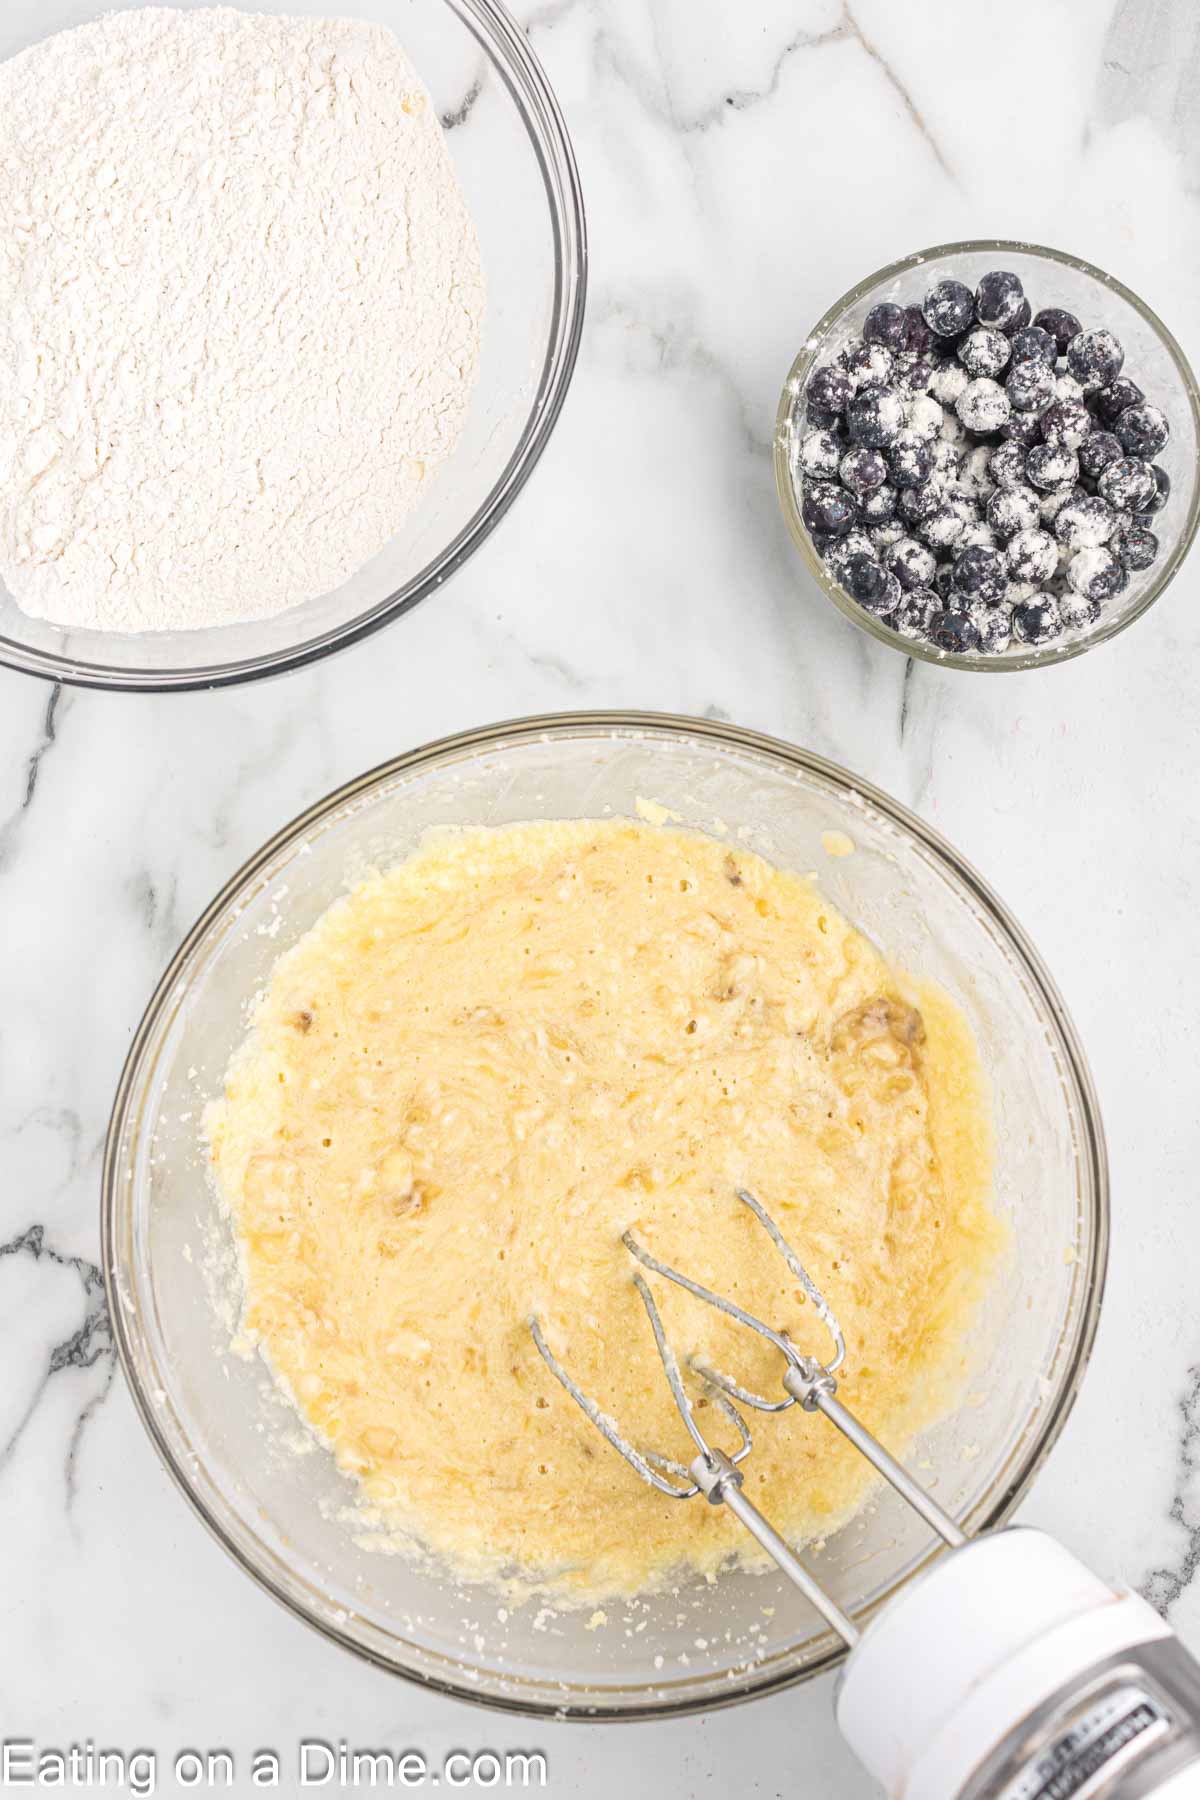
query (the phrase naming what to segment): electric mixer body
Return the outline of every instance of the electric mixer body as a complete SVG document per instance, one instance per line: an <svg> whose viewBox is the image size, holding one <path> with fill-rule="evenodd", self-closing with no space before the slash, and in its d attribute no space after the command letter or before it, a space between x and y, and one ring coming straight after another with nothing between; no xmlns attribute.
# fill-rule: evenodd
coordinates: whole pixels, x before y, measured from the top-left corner
<svg viewBox="0 0 1200 1800"><path fill-rule="evenodd" d="M783 1357L782 1399L758 1395L714 1368L691 1365L739 1436L733 1455L711 1443L701 1430L650 1286L639 1269L633 1271L678 1412L697 1450L690 1465L635 1446L579 1387L551 1350L538 1319L529 1321L534 1342L550 1369L608 1441L646 1481L671 1498L726 1505L817 1610L850 1651L838 1681L834 1715L849 1746L895 1800L1200 1800L1200 1667L1163 1620L1139 1595L1099 1579L1050 1536L1018 1526L970 1538L837 1398L837 1375L846 1347L834 1313L761 1203L745 1189L738 1196L766 1230L833 1340L834 1353L826 1363L801 1355L786 1335L652 1255L627 1231L622 1242L638 1264L727 1314L772 1344ZM772 1414L793 1405L825 1415L942 1540L947 1552L862 1628L848 1617L745 1493L741 1467L753 1444L739 1405Z"/></svg>

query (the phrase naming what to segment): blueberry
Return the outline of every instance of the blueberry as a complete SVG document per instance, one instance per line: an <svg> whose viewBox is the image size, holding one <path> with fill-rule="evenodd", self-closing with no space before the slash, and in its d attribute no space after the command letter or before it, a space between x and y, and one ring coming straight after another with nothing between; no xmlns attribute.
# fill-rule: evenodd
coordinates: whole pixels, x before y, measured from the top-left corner
<svg viewBox="0 0 1200 1800"><path fill-rule="evenodd" d="M825 412L836 414L844 412L853 394L853 384L849 375L845 370L832 365L826 365L815 371L808 383L806 395L810 408L814 406Z"/></svg>
<svg viewBox="0 0 1200 1800"><path fill-rule="evenodd" d="M825 430L814 430L806 433L800 444L797 456L797 465L805 475L816 478L824 477L831 478L837 474L844 447L835 434Z"/></svg>
<svg viewBox="0 0 1200 1800"><path fill-rule="evenodd" d="M915 592L927 588L934 578L938 566L933 552L912 537L904 536L897 540L883 555L884 566L893 573L905 592Z"/></svg>
<svg viewBox="0 0 1200 1800"><path fill-rule="evenodd" d="M1128 584L1128 574L1120 560L1105 546L1092 546L1081 549L1072 557L1067 569L1067 579L1071 589L1088 600L1102 602L1110 598Z"/></svg>
<svg viewBox="0 0 1200 1800"><path fill-rule="evenodd" d="M1074 486L1079 476L1079 463L1075 452L1064 444L1044 443L1030 448L1026 460L1026 474L1031 485L1041 490L1046 490Z"/></svg>
<svg viewBox="0 0 1200 1800"><path fill-rule="evenodd" d="M1014 441L1007 441L993 451L989 463L989 474L996 487L1007 488L1024 485L1026 452L1022 445Z"/></svg>
<svg viewBox="0 0 1200 1800"><path fill-rule="evenodd" d="M852 390L856 392L868 385L886 386L892 379L895 362L892 352L883 344L857 341L844 349L837 361L850 380Z"/></svg>
<svg viewBox="0 0 1200 1800"><path fill-rule="evenodd" d="M852 597L864 605L871 606L885 595L888 579L887 573L874 556L860 553L851 556L841 561L838 566L838 575L842 584Z"/></svg>
<svg viewBox="0 0 1200 1800"><path fill-rule="evenodd" d="M930 394L945 407L954 407L970 381L966 371L956 359L936 365L930 385Z"/></svg>
<svg viewBox="0 0 1200 1800"><path fill-rule="evenodd" d="M895 612L903 597L902 591L894 575L889 572L880 570L882 580L869 597L861 597L858 602L877 616L885 617Z"/></svg>
<svg viewBox="0 0 1200 1800"><path fill-rule="evenodd" d="M933 460L933 479L941 478L943 486L956 485L959 481L963 464L963 457L958 445L943 435L931 445Z"/></svg>
<svg viewBox="0 0 1200 1800"><path fill-rule="evenodd" d="M965 530L976 516L973 507L966 501L958 498L943 501L931 515L919 525L919 534L925 543L936 548L947 548L958 542Z"/></svg>
<svg viewBox="0 0 1200 1800"><path fill-rule="evenodd" d="M928 481L920 486L900 489L896 508L903 519L914 525L921 524L932 516L943 503L943 494L933 482Z"/></svg>
<svg viewBox="0 0 1200 1800"><path fill-rule="evenodd" d="M1078 449L1079 464L1083 474L1093 480L1097 479L1104 469L1123 454L1120 442L1113 433L1094 429L1084 439Z"/></svg>
<svg viewBox="0 0 1200 1800"><path fill-rule="evenodd" d="M878 384L868 384L859 390L849 404L847 414L849 434L856 442L872 448L880 448L892 443L899 435L905 424L906 409L902 397L892 389Z"/></svg>
<svg viewBox="0 0 1200 1800"><path fill-rule="evenodd" d="M1071 341L1082 329L1080 322L1071 312L1058 308L1048 308L1040 311L1034 316L1033 324L1046 332L1054 338L1058 355L1065 355Z"/></svg>
<svg viewBox="0 0 1200 1800"><path fill-rule="evenodd" d="M1151 466L1156 485L1155 494L1139 510L1139 519L1151 518L1165 506L1171 490L1170 477L1165 469L1158 464Z"/></svg>
<svg viewBox="0 0 1200 1800"><path fill-rule="evenodd" d="M997 545L996 535L990 526L982 519L977 517L973 522L967 525L958 541L957 549L959 553L970 547L995 549Z"/></svg>
<svg viewBox="0 0 1200 1800"><path fill-rule="evenodd" d="M914 305L904 307L904 348L923 356L930 349L933 342L933 336L920 308Z"/></svg>
<svg viewBox="0 0 1200 1800"><path fill-rule="evenodd" d="M893 358L893 384L906 393L913 396L923 395L927 392L934 373L934 366L931 360L914 352L902 351Z"/></svg>
<svg viewBox="0 0 1200 1800"><path fill-rule="evenodd" d="M871 526L886 524L893 519L896 510L897 490L886 482L858 498L858 506L861 519Z"/></svg>
<svg viewBox="0 0 1200 1800"><path fill-rule="evenodd" d="M1010 344L1003 332L988 326L980 325L971 330L957 345L957 356L971 377L994 377L999 375L1010 358Z"/></svg>
<svg viewBox="0 0 1200 1800"><path fill-rule="evenodd" d="M905 316L904 309L892 303L884 302L873 307L866 316L862 330L862 339L869 343L881 343L893 351L907 348L905 341Z"/></svg>
<svg viewBox="0 0 1200 1800"><path fill-rule="evenodd" d="M1092 397L1097 415L1107 427L1112 427L1121 413L1129 407L1142 401L1145 397L1139 386L1127 378L1123 377L1098 390Z"/></svg>
<svg viewBox="0 0 1200 1800"><path fill-rule="evenodd" d="M1024 361L1043 361L1053 368L1058 352L1056 340L1047 330L1035 325L1014 333L1011 342L1011 359L1014 364Z"/></svg>
<svg viewBox="0 0 1200 1800"><path fill-rule="evenodd" d="M979 632L967 611L955 609L945 609L934 612L928 621L927 634L930 642L937 648L950 653L967 653L977 650L980 646Z"/></svg>
<svg viewBox="0 0 1200 1800"><path fill-rule="evenodd" d="M1008 419L1011 409L1009 398L997 382L986 377L971 380L957 401L956 410L959 419L967 429L982 434L998 431Z"/></svg>
<svg viewBox="0 0 1200 1800"><path fill-rule="evenodd" d="M828 481L815 481L806 484L802 496L801 513L804 524L810 532L827 534L832 537L844 536L855 522L857 511L853 498L842 489Z"/></svg>
<svg viewBox="0 0 1200 1800"><path fill-rule="evenodd" d="M1040 417L1036 411L1014 411L1001 429L1001 436L1028 448L1040 441Z"/></svg>
<svg viewBox="0 0 1200 1800"><path fill-rule="evenodd" d="M856 495L863 496L880 487L887 479L888 465L880 451L859 445L847 452L840 460L839 473L843 485Z"/></svg>
<svg viewBox="0 0 1200 1800"><path fill-rule="evenodd" d="M1081 384L1085 393L1094 392L1112 383L1120 373L1124 358L1124 351L1119 341L1112 332L1104 329L1079 332L1071 341L1067 351L1068 370Z"/></svg>
<svg viewBox="0 0 1200 1800"><path fill-rule="evenodd" d="M1082 495L1071 500L1060 509L1054 521L1055 534L1058 540L1073 552L1085 548L1101 546L1108 541L1116 527L1116 520L1111 506L1100 496Z"/></svg>
<svg viewBox="0 0 1200 1800"><path fill-rule="evenodd" d="M1026 485L998 489L989 501L987 508L987 521L1000 539L1006 541L1022 531L1037 527L1040 518L1037 494Z"/></svg>
<svg viewBox="0 0 1200 1800"><path fill-rule="evenodd" d="M958 484L961 491L979 501L985 501L995 489L996 483L991 473L992 448L981 443L971 450L962 464Z"/></svg>
<svg viewBox="0 0 1200 1800"><path fill-rule="evenodd" d="M1039 514L1042 524L1048 526L1054 526L1060 513L1066 506L1088 497L1086 490L1081 487L1049 490L1039 496Z"/></svg>
<svg viewBox="0 0 1200 1800"><path fill-rule="evenodd" d="M806 407L806 423L809 429L836 432L844 430L845 421L842 414L813 404L809 402Z"/></svg>
<svg viewBox="0 0 1200 1800"><path fill-rule="evenodd" d="M939 401L927 393L913 397L908 406L906 429L912 435L931 441L939 437L945 421L945 414ZM965 374L960 368L959 373L963 374L965 383Z"/></svg>
<svg viewBox="0 0 1200 1800"><path fill-rule="evenodd" d="M832 559L837 565L851 556L862 554L870 556L874 553L871 539L866 528L859 525L852 528L843 538L834 540Z"/></svg>
<svg viewBox="0 0 1200 1800"><path fill-rule="evenodd" d="M1050 595L1041 598L1025 602L1014 607L1012 622L1014 636L1024 643L1037 645L1050 641L1061 633L1062 625L1061 617L1055 600Z"/></svg>
<svg viewBox="0 0 1200 1800"><path fill-rule="evenodd" d="M1158 537L1149 529L1135 525L1117 529L1110 541L1109 547L1127 570L1140 572L1151 566L1160 551Z"/></svg>
<svg viewBox="0 0 1200 1800"><path fill-rule="evenodd" d="M889 621L894 630L908 638L922 638L927 636L928 622L932 614L940 606L937 597L929 588L918 588L904 595Z"/></svg>
<svg viewBox="0 0 1200 1800"><path fill-rule="evenodd" d="M923 317L930 330L939 338L957 338L969 329L974 319L974 299L969 289L960 281L948 279L937 283L926 295L922 307Z"/></svg>
<svg viewBox="0 0 1200 1800"><path fill-rule="evenodd" d="M1092 415L1082 399L1057 399L1041 416L1042 435L1046 444L1062 446L1074 452L1093 429Z"/></svg>
<svg viewBox="0 0 1200 1800"><path fill-rule="evenodd" d="M955 412L945 414L939 433L939 441L948 444L957 449L961 457L969 446L968 431Z"/></svg>
<svg viewBox="0 0 1200 1800"><path fill-rule="evenodd" d="M1045 361L1036 359L1012 364L1005 383L1009 401L1016 411L1041 413L1050 406L1056 395L1054 370Z"/></svg>
<svg viewBox="0 0 1200 1800"><path fill-rule="evenodd" d="M1169 437L1169 424L1161 410L1149 403L1135 403L1120 413L1112 429L1127 454L1149 461L1163 450Z"/></svg>
<svg viewBox="0 0 1200 1800"><path fill-rule="evenodd" d="M1101 602L1076 593L1069 585L1065 585L1056 598L1063 625L1073 629L1081 629L1096 622L1101 614Z"/></svg>
<svg viewBox="0 0 1200 1800"><path fill-rule="evenodd" d="M1012 628L1012 608L1004 603L993 606L980 605L971 607L970 616L979 636L979 648L986 652L997 653L1007 648L1011 640Z"/></svg>
<svg viewBox="0 0 1200 1800"><path fill-rule="evenodd" d="M933 453L928 441L909 431L903 431L887 451L887 463L894 486L898 489L916 487L927 481L933 468Z"/></svg>
<svg viewBox="0 0 1200 1800"><path fill-rule="evenodd" d="M953 586L960 595L993 605L1002 599L1008 583L1007 567L1004 553L1000 550L973 545L964 549L955 561L953 569Z"/></svg>
<svg viewBox="0 0 1200 1800"><path fill-rule="evenodd" d="M938 564L933 583L933 589L940 602L947 603L952 593L953 565L949 560Z"/></svg>
<svg viewBox="0 0 1200 1800"><path fill-rule="evenodd" d="M1001 327L1007 335L1013 335L1029 326L1032 314L1029 302L1025 298L1011 322Z"/></svg>
<svg viewBox="0 0 1200 1800"><path fill-rule="evenodd" d="M980 280L975 297L975 315L982 324L1007 329L1015 326L1025 299L1023 288L1020 279L1010 271L994 271L986 274Z"/></svg>
<svg viewBox="0 0 1200 1800"><path fill-rule="evenodd" d="M884 551L905 535L904 527L893 518L883 524L871 525L867 529L870 544L876 556L881 556Z"/></svg>
<svg viewBox="0 0 1200 1800"><path fill-rule="evenodd" d="M1110 463L1097 480L1097 491L1115 509L1137 513L1145 511L1155 498L1157 491L1157 481L1154 470L1150 464L1136 457L1124 456Z"/></svg>
<svg viewBox="0 0 1200 1800"><path fill-rule="evenodd" d="M1040 587L1054 576L1058 568L1058 547L1054 538L1047 532L1035 526L1016 533L1009 542L1007 550L1008 569L1015 580Z"/></svg>

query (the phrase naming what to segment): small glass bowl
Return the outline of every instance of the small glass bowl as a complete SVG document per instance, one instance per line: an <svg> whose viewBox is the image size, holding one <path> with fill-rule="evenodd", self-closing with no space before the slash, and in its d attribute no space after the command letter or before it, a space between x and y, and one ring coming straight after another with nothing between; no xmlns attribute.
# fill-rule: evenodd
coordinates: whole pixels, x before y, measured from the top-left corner
<svg viewBox="0 0 1200 1800"><path fill-rule="evenodd" d="M938 246L912 254L870 275L839 299L812 329L792 364L779 402L774 443L774 465L779 498L789 530L813 578L844 615L880 641L911 657L968 671L993 672L1025 670L1067 661L1110 639L1146 612L1176 574L1194 539L1200 517L1200 403L1195 376L1179 344L1154 312L1127 287L1095 266L1060 251L1019 241L977 240ZM801 486L795 471L795 448L803 428L805 391L811 372L859 334L867 312L882 301L917 305L935 282L954 276L974 289L983 273L1000 267L1020 276L1035 313L1048 306L1063 307L1078 316L1086 329L1107 328L1114 332L1127 352L1124 370L1168 416L1172 437L1156 460L1171 477L1171 496L1151 524L1160 542L1160 555L1149 570L1132 575L1125 592L1105 606L1095 624L1038 647L1015 643L1000 653L951 653L902 635L852 599L820 556L800 515Z"/></svg>
<svg viewBox="0 0 1200 1800"><path fill-rule="evenodd" d="M443 1691L513 1711L586 1719L632 1719L709 1709L801 1681L833 1666L843 1648L780 1573L729 1572L711 1585L697 1578L610 1608L605 1629L593 1629L588 1610L546 1613L536 1599L519 1605L398 1556L372 1553L339 1518L353 1491L327 1454L296 1455L296 1424L263 1362L230 1355L233 1244L209 1174L198 1122L246 1028L246 1006L277 960L356 879L411 852L429 830L547 818L636 817L640 798L664 805L686 826L719 833L793 871L817 871L822 892L900 965L939 982L965 1010L990 1084L997 1145L994 1202L1012 1241L964 1354L965 1404L921 1437L911 1456L942 1503L975 1532L1006 1520L1057 1438L1078 1389L1097 1323L1107 1255L1108 1191L1103 1133L1084 1056L1049 975L1005 907L947 843L895 801L814 755L728 724L652 715L595 713L528 719L477 730L410 752L341 788L280 831L229 882L188 935L162 979L135 1037L116 1098L105 1155L101 1231L108 1298L119 1355L148 1435L187 1499L239 1566L304 1621L382 1668ZM839 1605L864 1618L931 1561L935 1549L922 1522L885 1489L848 1525L806 1553ZM852 854L826 854L829 833L852 841Z"/></svg>
<svg viewBox="0 0 1200 1800"><path fill-rule="evenodd" d="M302 666L369 635L435 592L491 534L534 469L559 415L574 369L582 330L586 284L586 234L582 196L572 149L557 101L524 32L499 0L354 0L354 16L392 29L432 94L478 232L486 295L480 368L461 439L396 537L339 588L264 620L186 631L119 633L65 630L25 614L0 582L0 664L55 681L125 691L184 690L245 682ZM0 12L0 60L49 35L88 23L108 11L113 0L7 0ZM315 0L291 0L293 13L338 11ZM213 0L171 0L187 9Z"/></svg>

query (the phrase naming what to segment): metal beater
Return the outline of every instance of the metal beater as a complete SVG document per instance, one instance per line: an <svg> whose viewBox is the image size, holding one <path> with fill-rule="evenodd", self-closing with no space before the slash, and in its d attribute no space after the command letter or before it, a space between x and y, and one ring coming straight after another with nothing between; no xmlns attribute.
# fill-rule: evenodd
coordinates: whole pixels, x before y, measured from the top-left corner
<svg viewBox="0 0 1200 1800"><path fill-rule="evenodd" d="M836 1315L758 1198L741 1188L737 1196L768 1234L830 1336L834 1352L826 1363L800 1353L789 1337L652 1254L627 1230L621 1241L638 1266L632 1271L677 1410L698 1452L688 1466L653 1450L639 1450L576 1382L551 1350L538 1317L529 1321L534 1343L551 1371L605 1438L644 1480L669 1498L726 1505L852 1652L841 1673L835 1706L838 1727L889 1795L911 1800L1090 1800L1104 1796L1200 1796L1200 1668L1144 1599L1098 1579L1051 1537L1022 1527L970 1538L835 1396L846 1345ZM741 1466L753 1445L740 1405L771 1414L798 1403L805 1412L819 1412L842 1433L951 1551L860 1630L744 1492ZM698 1424L685 1380L643 1269L675 1284L767 1340L782 1356L782 1398L763 1397L693 1357L688 1363L738 1437L732 1452L711 1443Z"/></svg>

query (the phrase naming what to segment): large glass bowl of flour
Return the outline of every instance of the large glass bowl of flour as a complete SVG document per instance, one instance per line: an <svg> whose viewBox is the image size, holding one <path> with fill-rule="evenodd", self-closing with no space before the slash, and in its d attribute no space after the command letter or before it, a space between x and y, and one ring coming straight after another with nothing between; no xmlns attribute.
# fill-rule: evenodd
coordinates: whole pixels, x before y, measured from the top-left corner
<svg viewBox="0 0 1200 1800"><path fill-rule="evenodd" d="M578 176L562 115L529 39L497 0L293 0L284 6L244 0L239 11L360 19L392 30L432 96L446 134L447 147L477 232L486 292L479 371L462 435L391 542L339 587L261 621L179 631L66 631L25 614L0 582L0 663L53 680L99 687L137 690L208 687L244 681L302 666L376 630L437 591L496 527L530 475L554 427L572 376L582 327L586 279L585 223ZM114 10L111 0L11 0L0 11L0 60L50 36L91 22ZM204 0L168 0L180 10L194 11Z"/></svg>
<svg viewBox="0 0 1200 1800"><path fill-rule="evenodd" d="M270 1593L324 1635L392 1672L470 1699L529 1713L627 1719L707 1708L798 1682L833 1665L841 1648L781 1575L732 1572L591 1612L515 1600L361 1545L345 1516L355 1490L324 1449L315 1449L263 1363L230 1353L237 1303L235 1250L210 1181L200 1119L245 1031L246 1007L277 960L362 875L405 857L431 829L637 814L639 801L657 802L691 826L815 878L830 902L898 965L940 984L968 1017L990 1085L996 1140L994 1201L1012 1240L972 1338L961 1407L913 1445L910 1464L972 1531L1002 1522L1017 1504L1062 1428L1089 1355L1103 1284L1109 1221L1103 1137L1084 1056L1048 973L1003 904L942 839L895 802L813 755L728 725L650 715L567 715L478 730L413 752L351 783L284 828L232 879L187 937L156 992L133 1044L114 1108L103 1177L103 1253L116 1342L145 1427L181 1490L230 1555ZM805 1552L843 1608L866 1615L927 1563L933 1549L922 1525L884 1491L843 1530Z"/></svg>

